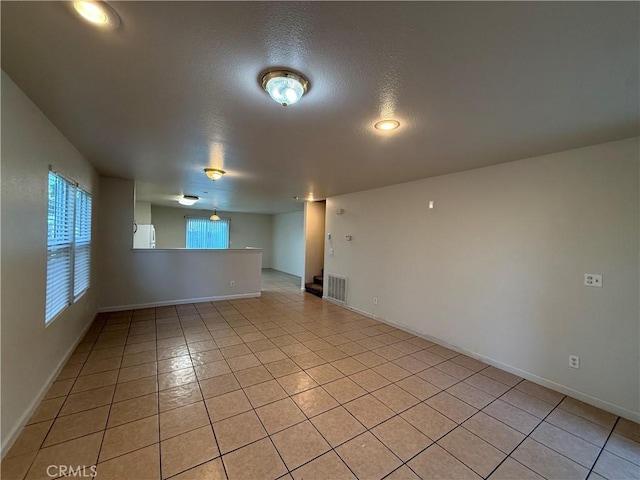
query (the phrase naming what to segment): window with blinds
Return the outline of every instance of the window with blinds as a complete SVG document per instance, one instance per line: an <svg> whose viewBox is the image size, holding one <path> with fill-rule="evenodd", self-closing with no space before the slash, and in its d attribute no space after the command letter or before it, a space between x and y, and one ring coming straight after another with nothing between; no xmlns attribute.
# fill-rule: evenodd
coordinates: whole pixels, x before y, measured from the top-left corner
<svg viewBox="0 0 640 480"><path fill-rule="evenodd" d="M45 322L48 323L67 307L81 296L89 288L91 240L91 216L92 202L90 194L81 189L75 184L50 170L48 180L48 201L47 266Z"/></svg>
<svg viewBox="0 0 640 480"><path fill-rule="evenodd" d="M217 221L213 221L206 217L186 217L186 248L195 249L225 249L229 248L229 219L222 218Z"/></svg>

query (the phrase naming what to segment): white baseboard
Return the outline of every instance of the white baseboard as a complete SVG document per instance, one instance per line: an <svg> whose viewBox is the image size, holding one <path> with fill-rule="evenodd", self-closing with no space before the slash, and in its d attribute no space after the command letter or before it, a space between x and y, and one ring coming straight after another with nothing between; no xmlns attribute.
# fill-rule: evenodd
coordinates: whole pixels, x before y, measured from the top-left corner
<svg viewBox="0 0 640 480"><path fill-rule="evenodd" d="M253 293L226 295L186 299L176 299L167 301L163 301L146 303L100 307L98 311L101 313L137 309L184 304L208 302L214 301L229 300L247 298L254 298L261 297L261 292L254 292Z"/></svg>
<svg viewBox="0 0 640 480"><path fill-rule="evenodd" d="M385 323L394 327L443 346L450 349L481 361L487 364L501 369L535 383L572 397L583 402L640 424L640 412L635 412L590 395L523 370L511 366L486 356L448 343L438 338L422 333L400 324L376 316L371 313L346 305L341 304L323 296L323 298L330 302L344 307L355 312L378 321Z"/></svg>
<svg viewBox="0 0 640 480"><path fill-rule="evenodd" d="M38 407L48 391L51 385L60 373L64 366L92 325L97 317L97 312L92 317L76 340L67 351L52 373L47 379L43 386L36 397L28 406L24 414L20 417L19 421L13 428L0 448L0 456L2 459L11 448L24 427Z"/></svg>

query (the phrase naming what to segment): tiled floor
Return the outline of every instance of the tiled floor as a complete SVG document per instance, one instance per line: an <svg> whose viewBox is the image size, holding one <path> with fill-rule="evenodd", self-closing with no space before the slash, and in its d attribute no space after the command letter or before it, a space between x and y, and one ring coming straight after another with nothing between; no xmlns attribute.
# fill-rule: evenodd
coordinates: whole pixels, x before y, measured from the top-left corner
<svg viewBox="0 0 640 480"><path fill-rule="evenodd" d="M302 293L291 276L266 271L262 298L101 314L2 463L2 479L51 478L64 471L58 466L84 467L87 478L96 468L99 479L295 479L455 479L459 478L524 479L636 479L640 477L640 426L397 329Z"/></svg>

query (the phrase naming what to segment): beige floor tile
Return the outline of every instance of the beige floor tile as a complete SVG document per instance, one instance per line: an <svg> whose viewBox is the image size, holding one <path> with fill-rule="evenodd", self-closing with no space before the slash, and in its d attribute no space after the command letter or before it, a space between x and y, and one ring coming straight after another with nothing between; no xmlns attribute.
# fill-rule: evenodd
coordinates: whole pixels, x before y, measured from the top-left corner
<svg viewBox="0 0 640 480"><path fill-rule="evenodd" d="M163 373L158 375L158 386L159 390L163 390L174 387L195 382L197 379L193 368L184 368L186 369L176 370L171 372ZM200 366L195 368L201 368Z"/></svg>
<svg viewBox="0 0 640 480"><path fill-rule="evenodd" d="M97 474L96 478L99 480L156 480L160 479L160 465L159 444L155 444L99 464L97 468Z"/></svg>
<svg viewBox="0 0 640 480"><path fill-rule="evenodd" d="M87 361L84 365L79 375L81 376L98 373L111 370L116 370L120 368L122 360L123 359L119 356L100 360Z"/></svg>
<svg viewBox="0 0 640 480"><path fill-rule="evenodd" d="M441 392L425 401L425 403L457 423L461 423L476 413L477 409L464 402L445 392Z"/></svg>
<svg viewBox="0 0 640 480"><path fill-rule="evenodd" d="M401 417L407 421L432 440L435 441L456 427L455 422L441 414L432 408L423 403L421 403L400 414Z"/></svg>
<svg viewBox="0 0 640 480"><path fill-rule="evenodd" d="M373 435L369 432L366 432L361 435L340 446L336 450L337 453L345 463L355 474L358 479L381 479L401 465L401 461Z"/></svg>
<svg viewBox="0 0 640 480"><path fill-rule="evenodd" d="M505 454L469 431L461 427L458 427L437 442L445 450L473 470L482 477L486 477L506 458Z"/></svg>
<svg viewBox="0 0 640 480"><path fill-rule="evenodd" d="M490 416L482 412L479 412L462 424L463 427L480 437L503 452L508 454L512 452L525 437L525 435L512 428Z"/></svg>
<svg viewBox="0 0 640 480"><path fill-rule="evenodd" d="M285 335L281 337L278 337L272 341L270 340L260 340L252 342L247 343L247 345L252 352L256 353L264 351L273 349L277 347L293 343L298 343L292 336ZM289 338L283 338L284 336Z"/></svg>
<svg viewBox="0 0 640 480"><path fill-rule="evenodd" d="M470 405L478 409L482 409L496 399L494 397L468 384L461 382L446 390L446 392L452 395Z"/></svg>
<svg viewBox="0 0 640 480"><path fill-rule="evenodd" d="M37 479L49 479L52 477L47 474L47 468L51 465L71 465L76 467L80 466L88 469L96 464L101 443L103 436L103 432L99 432L46 448L41 449L38 453L26 477L28 480Z"/></svg>
<svg viewBox="0 0 640 480"><path fill-rule="evenodd" d="M200 365L211 362L223 360L224 358L218 349L212 349L205 351L199 352L195 352L191 353L191 360L193 365Z"/></svg>
<svg viewBox="0 0 640 480"><path fill-rule="evenodd" d="M610 437L605 446L605 450L606 450L635 464L640 465L640 443L617 433L613 433Z"/></svg>
<svg viewBox="0 0 640 480"><path fill-rule="evenodd" d="M553 410L553 406L516 389L512 389L500 397L501 400L511 404L539 418L544 418Z"/></svg>
<svg viewBox="0 0 640 480"><path fill-rule="evenodd" d="M237 390L225 394L210 398L206 400L207 409L211 422L216 422L253 409L243 390Z"/></svg>
<svg viewBox="0 0 640 480"><path fill-rule="evenodd" d="M265 350L258 352L256 352L255 355L260 361L261 363L266 364L275 362L289 358L278 348L274 348L272 349Z"/></svg>
<svg viewBox="0 0 640 480"><path fill-rule="evenodd" d="M335 447L359 435L365 431L365 427L359 422L346 410L342 407L337 407L310 419L313 424L331 446Z"/></svg>
<svg viewBox="0 0 640 480"><path fill-rule="evenodd" d="M317 415L337 406L338 404L335 399L320 387L318 387L313 389L307 390L291 397L292 399L305 414L309 417Z"/></svg>
<svg viewBox="0 0 640 480"><path fill-rule="evenodd" d="M437 387L422 379L414 375L396 382L395 384L420 400L425 400L439 393L441 390Z"/></svg>
<svg viewBox="0 0 640 480"><path fill-rule="evenodd" d="M114 402L118 402L146 395L153 393L158 391L158 385L156 377L148 377L141 379L129 382L117 384L113 400Z"/></svg>
<svg viewBox="0 0 640 480"><path fill-rule="evenodd" d="M6 458L10 458L16 456L25 454L29 452L36 451L41 447L53 423L53 420L46 420L48 421L41 422L26 426L19 435L9 451L6 455Z"/></svg>
<svg viewBox="0 0 640 480"><path fill-rule="evenodd" d="M67 399L64 397L59 397L48 400L43 400L29 420L28 425L54 419L58 414L63 404Z"/></svg>
<svg viewBox="0 0 640 480"><path fill-rule="evenodd" d="M525 380L516 385L515 389L523 392L547 403L555 406L562 401L565 395L534 383L527 380Z"/></svg>
<svg viewBox="0 0 640 480"><path fill-rule="evenodd" d="M469 369L450 360L436 365L434 368L443 372L459 380L463 380L471 376L475 373L474 371Z"/></svg>
<svg viewBox="0 0 640 480"><path fill-rule="evenodd" d="M275 402L256 409L256 412L268 433L271 434L278 432L303 421L307 419L303 413L289 397Z"/></svg>
<svg viewBox="0 0 640 480"><path fill-rule="evenodd" d="M543 422L531 433L530 437L540 443L550 448L589 469L593 466L600 452L600 448L551 424Z"/></svg>
<svg viewBox="0 0 640 480"><path fill-rule="evenodd" d="M332 365L345 375L350 375L359 372L368 368L363 364L351 357L340 359L332 362Z"/></svg>
<svg viewBox="0 0 640 480"><path fill-rule="evenodd" d="M394 412L377 399L371 395L369 394L345 404L344 407L361 423L367 428L371 428L394 416Z"/></svg>
<svg viewBox="0 0 640 480"><path fill-rule="evenodd" d="M459 355L451 359L451 361L460 365L475 372L479 372L488 366L488 365L480 361L470 357L463 355Z"/></svg>
<svg viewBox="0 0 640 480"><path fill-rule="evenodd" d="M182 356L180 357L175 357L163 360L157 361L157 369L158 373L167 373L172 371L179 370L186 368L192 367L191 357L187 356Z"/></svg>
<svg viewBox="0 0 640 480"><path fill-rule="evenodd" d="M234 373L240 385L244 388L273 379L273 376L269 372L264 366L260 366L240 371Z"/></svg>
<svg viewBox="0 0 640 480"><path fill-rule="evenodd" d="M249 411L227 419L214 423L213 426L221 452L224 454L265 437L267 434L255 412Z"/></svg>
<svg viewBox="0 0 640 480"><path fill-rule="evenodd" d="M43 399L47 400L66 396L70 391L74 384L75 379L69 379L67 380L62 380L53 382L47 393Z"/></svg>
<svg viewBox="0 0 640 480"><path fill-rule="evenodd" d="M204 401L195 403L160 413L160 439L164 440L194 429L207 425L210 423L205 406Z"/></svg>
<svg viewBox="0 0 640 480"><path fill-rule="evenodd" d="M316 351L317 354L326 361L333 362L349 357L349 355L340 350L333 346L328 348Z"/></svg>
<svg viewBox="0 0 640 480"><path fill-rule="evenodd" d="M434 366L446 361L446 359L427 350L423 350L410 355L411 357L416 359L430 366Z"/></svg>
<svg viewBox="0 0 640 480"><path fill-rule="evenodd" d="M324 389L340 403L345 403L362 396L368 392L349 378L342 378L335 381L324 385Z"/></svg>
<svg viewBox="0 0 640 480"><path fill-rule="evenodd" d="M322 437L309 421L305 421L271 436L271 438L276 448L282 457L287 467L292 470L330 450L330 446Z"/></svg>
<svg viewBox="0 0 640 480"><path fill-rule="evenodd" d="M158 414L158 398L157 393L147 395L134 398L113 404L109 415L108 428L110 428L146 417Z"/></svg>
<svg viewBox="0 0 640 480"><path fill-rule="evenodd" d="M272 377L278 378L296 373L301 371L301 368L294 362L290 358L287 358L270 363L267 363L263 366L274 376Z"/></svg>
<svg viewBox="0 0 640 480"><path fill-rule="evenodd" d="M227 374L207 379L199 382L202 394L205 399L224 394L241 388L234 374Z"/></svg>
<svg viewBox="0 0 640 480"><path fill-rule="evenodd" d="M399 366L413 374L416 374L423 371L430 367L425 363L420 361L410 356L406 356L395 360L392 363Z"/></svg>
<svg viewBox="0 0 640 480"><path fill-rule="evenodd" d="M56 418L42 446L47 447L55 444L60 443L103 430L106 428L107 418L109 411L109 407L106 406L70 415Z"/></svg>
<svg viewBox="0 0 640 480"><path fill-rule="evenodd" d="M392 382L398 381L411 375L411 373L395 364L390 362L374 367L372 370L383 377Z"/></svg>
<svg viewBox="0 0 640 480"><path fill-rule="evenodd" d="M200 381L226 374L231 373L231 369L228 364L226 360L221 360L208 363L202 365L198 365L194 367L198 380Z"/></svg>
<svg viewBox="0 0 640 480"><path fill-rule="evenodd" d="M371 394L396 413L399 413L419 403L418 399L397 386L392 384L375 391Z"/></svg>
<svg viewBox="0 0 640 480"><path fill-rule="evenodd" d="M463 383L471 385L478 389L483 391L495 397L499 397L508 391L510 387L479 373L465 379Z"/></svg>
<svg viewBox="0 0 640 480"><path fill-rule="evenodd" d="M393 471L392 473L385 477L385 480L421 480L408 466L404 465L399 468Z"/></svg>
<svg viewBox="0 0 640 480"><path fill-rule="evenodd" d="M302 371L290 374L277 378L278 383L281 385L288 395L293 395L309 389L317 387L318 385L309 375Z"/></svg>
<svg viewBox="0 0 640 480"><path fill-rule="evenodd" d="M640 478L640 466L624 459L605 450L601 454L593 468L594 472L610 480L619 480L636 479Z"/></svg>
<svg viewBox="0 0 640 480"><path fill-rule="evenodd" d="M161 459L162 477L167 478L183 471L187 469L218 457L219 453L213 433L210 426L205 426L177 436L161 442Z"/></svg>
<svg viewBox="0 0 640 480"><path fill-rule="evenodd" d="M508 386L513 387L523 380L521 378L509 373L491 366L481 371L483 375Z"/></svg>
<svg viewBox="0 0 640 480"><path fill-rule="evenodd" d="M510 455L516 460L546 478L551 478L567 480L576 479L584 479L590 471L562 455L529 438L528 438Z"/></svg>
<svg viewBox="0 0 640 480"><path fill-rule="evenodd" d="M156 415L106 430L103 441L100 453L99 462L103 462L110 459L159 442L159 437L158 416Z"/></svg>
<svg viewBox="0 0 640 480"><path fill-rule="evenodd" d="M433 443L431 440L406 421L399 416L395 416L374 428L371 431L381 442L397 456L405 462Z"/></svg>
<svg viewBox="0 0 640 480"><path fill-rule="evenodd" d="M343 461L338 456L335 452L331 451L293 471L292 474L294 480L356 480L356 478Z"/></svg>
<svg viewBox="0 0 640 480"><path fill-rule="evenodd" d="M562 409L556 408L545 420L545 421L563 429L599 447L604 445L609 435L609 429L604 428L581 417L572 414Z"/></svg>
<svg viewBox="0 0 640 480"><path fill-rule="evenodd" d="M225 480L227 479L222 462L219 457L196 467L188 470L172 478L172 480Z"/></svg>
<svg viewBox="0 0 640 480"><path fill-rule="evenodd" d="M154 362L157 360L157 355L155 349L150 351L137 353L135 354L123 355L122 360L121 367L129 367L142 364Z"/></svg>
<svg viewBox="0 0 640 480"><path fill-rule="evenodd" d="M155 351L157 348L155 340L154 341L146 342L134 344L127 345L124 350L125 355L138 353L146 351Z"/></svg>
<svg viewBox="0 0 640 480"><path fill-rule="evenodd" d="M370 368L386 363L387 360L383 357L371 351L367 351L354 356L353 358L366 366Z"/></svg>
<svg viewBox="0 0 640 480"><path fill-rule="evenodd" d="M319 366L310 368L306 370L306 373L314 379L320 385L331 382L345 376L336 368L329 364L324 364Z"/></svg>
<svg viewBox="0 0 640 480"><path fill-rule="evenodd" d="M175 387L159 392L159 404L160 412L162 412L187 405L198 402L203 400L199 384L196 382Z"/></svg>
<svg viewBox="0 0 640 480"><path fill-rule="evenodd" d="M187 355L190 353L186 345L181 345L162 349L157 350L157 359L158 361L170 358L182 356ZM212 348L216 348L215 343Z"/></svg>
<svg viewBox="0 0 640 480"><path fill-rule="evenodd" d="M252 353L248 354L226 359L226 362L231 370L235 372L238 371L256 367L261 365L260 360Z"/></svg>
<svg viewBox="0 0 640 480"><path fill-rule="evenodd" d="M408 466L419 475L422 479L461 480L476 480L481 478L470 469L446 451L437 445L433 445L408 462Z"/></svg>
<svg viewBox="0 0 640 480"><path fill-rule="evenodd" d="M250 479L273 480L280 477L288 471L278 453L270 440L265 438L228 454L224 455L223 460L229 480L246 480Z"/></svg>
<svg viewBox="0 0 640 480"><path fill-rule="evenodd" d="M77 393L110 385L112 385L116 383L118 376L118 370L110 370L112 371L103 372L95 374L78 377L73 385L70 393Z"/></svg>
<svg viewBox="0 0 640 480"><path fill-rule="evenodd" d="M622 435L635 441L640 443L640 426L639 424L623 418L620 418L614 430L615 433Z"/></svg>
<svg viewBox="0 0 640 480"><path fill-rule="evenodd" d="M10 480L22 480L25 476L38 452L38 450L35 450L28 453L18 455L4 458L0 466L0 472L3 478Z"/></svg>
<svg viewBox="0 0 640 480"><path fill-rule="evenodd" d="M328 363L314 352L309 352L304 354L292 357L292 360L301 368L306 370L314 367L320 365Z"/></svg>
<svg viewBox="0 0 640 480"><path fill-rule="evenodd" d="M359 345L354 342L350 342L348 343L339 345L337 348L342 351L349 355L354 356L363 353L367 351L367 349Z"/></svg>
<svg viewBox="0 0 640 480"><path fill-rule="evenodd" d="M492 480L544 480L544 477L542 477L533 471L511 458L507 458L488 478Z"/></svg>
<svg viewBox="0 0 640 480"><path fill-rule="evenodd" d="M540 419L520 409L498 399L488 406L483 409L483 412L497 419L511 427L527 435L540 423Z"/></svg>
<svg viewBox="0 0 640 480"><path fill-rule="evenodd" d="M112 385L103 387L75 394L68 395L59 415L67 415L111 404L115 390L115 385Z"/></svg>
<svg viewBox="0 0 640 480"><path fill-rule="evenodd" d="M272 380L265 382L245 388L244 391L253 407L256 408L281 399L287 397L287 394L276 380Z"/></svg>
<svg viewBox="0 0 640 480"><path fill-rule="evenodd" d="M417 376L433 385L434 385L441 389L445 389L450 387L461 381L457 378L452 376L434 367L432 367L417 374Z"/></svg>
<svg viewBox="0 0 640 480"><path fill-rule="evenodd" d="M559 408L590 421L610 430L612 429L617 419L615 415L577 400L570 397L567 397L560 403Z"/></svg>

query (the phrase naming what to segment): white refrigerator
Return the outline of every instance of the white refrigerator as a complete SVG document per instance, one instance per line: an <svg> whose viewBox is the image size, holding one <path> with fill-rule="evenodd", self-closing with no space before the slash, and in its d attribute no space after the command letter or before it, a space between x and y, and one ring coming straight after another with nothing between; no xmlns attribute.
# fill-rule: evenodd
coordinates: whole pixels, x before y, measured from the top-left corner
<svg viewBox="0 0 640 480"><path fill-rule="evenodd" d="M144 249L155 248L156 243L155 230L154 226L150 224L138 224L134 232L134 241L133 248L139 248Z"/></svg>

